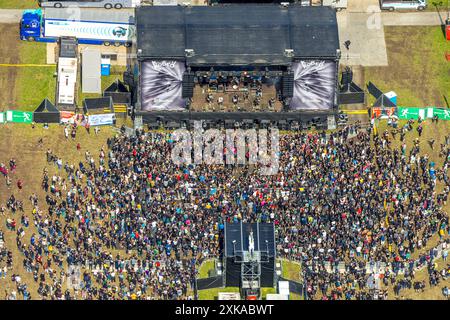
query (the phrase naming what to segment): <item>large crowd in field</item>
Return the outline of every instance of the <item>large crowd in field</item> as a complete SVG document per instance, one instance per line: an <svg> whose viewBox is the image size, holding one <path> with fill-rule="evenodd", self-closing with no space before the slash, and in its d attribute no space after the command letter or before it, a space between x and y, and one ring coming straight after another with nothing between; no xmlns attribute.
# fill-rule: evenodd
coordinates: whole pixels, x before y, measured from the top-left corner
<svg viewBox="0 0 450 320"><path fill-rule="evenodd" d="M433 259L436 252L430 248L430 242L442 245L442 254L446 263L450 217L443 209L447 204L450 191L450 136L441 144L439 166L422 151L424 140L418 139L408 146L405 137L412 135L413 123L408 123L404 128L372 136L372 129L353 125L332 133L292 133L280 136L280 158L278 174L261 176L252 166L241 167L222 165L175 165L170 159L173 142L171 134L137 131L135 135L116 134L99 150L85 151L84 161L73 163L47 149L48 167L42 169L42 188L47 196L40 198L35 194L26 195L33 212L23 212L23 203L12 196L6 206L1 206L1 213L9 218L0 235L0 271L17 285L17 291L4 293L9 299L194 299L193 285L199 264L207 258L220 257L224 223L252 222L256 221L274 223L277 234L277 255L302 263L302 273L297 280L305 285L306 296L311 299L373 299L369 283L374 275L361 270L365 263L384 262L389 269L379 281L393 286L397 296L406 288L421 290L448 280L449 266L436 266ZM20 261L16 261L35 281L38 292L31 292L23 281L24 275L11 273L13 244L20 253ZM427 283L415 280L416 261L427 267L429 277ZM4 231L14 233L17 242L6 247L2 241ZM345 265L345 272L328 272L324 264ZM7 178L10 174L7 165L1 164L0 170ZM404 270L404 277L398 277L399 270ZM396 140L400 147L395 147L392 140ZM24 241L26 235L31 236L30 241Z"/></svg>

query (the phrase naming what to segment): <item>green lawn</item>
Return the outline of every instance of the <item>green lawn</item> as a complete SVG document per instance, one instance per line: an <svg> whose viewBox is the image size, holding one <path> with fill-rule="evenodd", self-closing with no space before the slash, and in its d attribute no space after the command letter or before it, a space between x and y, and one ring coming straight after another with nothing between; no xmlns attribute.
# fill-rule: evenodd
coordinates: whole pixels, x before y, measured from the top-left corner
<svg viewBox="0 0 450 320"><path fill-rule="evenodd" d="M450 0L429 0L428 2L428 6L426 10L427 11L436 11L437 8L443 17L446 12L447 8L447 7L450 3Z"/></svg>
<svg viewBox="0 0 450 320"><path fill-rule="evenodd" d="M450 41L446 41L440 27L385 27L385 33L389 67L365 67L365 82L371 81L384 92L395 91L398 96L398 105L410 107L435 106L447 106L445 99L450 99L450 62L445 60L445 53L450 51ZM370 105L374 102L374 98L370 94L368 100Z"/></svg>
<svg viewBox="0 0 450 320"><path fill-rule="evenodd" d="M20 110L31 111L35 109L44 98L47 98L54 103L56 86L56 77L53 76L56 71L56 66L53 67L23 67L17 68L17 75L15 80L16 92L16 108ZM20 61L23 64L46 64L46 43L39 43L20 41L19 47Z"/></svg>
<svg viewBox="0 0 450 320"><path fill-rule="evenodd" d="M199 268L199 278L208 278L209 276L209 272L210 270L214 270L215 266L214 264L214 260L207 260L206 262L205 260Z"/></svg>
<svg viewBox="0 0 450 320"><path fill-rule="evenodd" d="M16 101L17 109L25 111L34 111L38 105L42 102L43 99L48 98L53 103L55 102L56 78L52 75L56 71L56 67L51 68L47 67L35 67L31 68L20 68L16 80L17 99Z"/></svg>
<svg viewBox="0 0 450 320"><path fill-rule="evenodd" d="M37 8L38 4L37 0L0 0L0 9L24 9Z"/></svg>
<svg viewBox="0 0 450 320"><path fill-rule="evenodd" d="M301 267L299 263L294 262L283 259L282 261L281 259L282 273L282 277L286 279L296 281L298 282L299 280Z"/></svg>
<svg viewBox="0 0 450 320"><path fill-rule="evenodd" d="M269 294L276 294L277 292L276 288L272 288L268 287L269 288L261 288L261 293L263 301L264 300L266 299L266 295Z"/></svg>

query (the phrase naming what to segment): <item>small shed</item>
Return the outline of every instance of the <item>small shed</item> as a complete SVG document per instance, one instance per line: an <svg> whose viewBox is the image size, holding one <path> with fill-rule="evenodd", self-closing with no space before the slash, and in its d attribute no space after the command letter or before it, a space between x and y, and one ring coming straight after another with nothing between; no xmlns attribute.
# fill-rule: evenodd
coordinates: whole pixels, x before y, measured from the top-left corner
<svg viewBox="0 0 450 320"><path fill-rule="evenodd" d="M82 75L82 93L101 93L101 54L99 50L87 49L82 52L82 67L81 71Z"/></svg>

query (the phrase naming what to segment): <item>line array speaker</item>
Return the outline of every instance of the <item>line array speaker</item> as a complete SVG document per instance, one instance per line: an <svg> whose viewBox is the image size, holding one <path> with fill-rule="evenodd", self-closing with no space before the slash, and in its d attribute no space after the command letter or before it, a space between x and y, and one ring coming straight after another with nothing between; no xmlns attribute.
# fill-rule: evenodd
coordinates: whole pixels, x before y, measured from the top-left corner
<svg viewBox="0 0 450 320"><path fill-rule="evenodd" d="M294 73L292 72L286 72L288 73L284 73L282 81L282 94L283 98L289 98L293 97L294 85Z"/></svg>
<svg viewBox="0 0 450 320"><path fill-rule="evenodd" d="M194 73L189 73L187 72L183 74L182 87L182 97L185 98L191 98L193 97L194 89L194 80L195 76Z"/></svg>
<svg viewBox="0 0 450 320"><path fill-rule="evenodd" d="M347 67L342 73L341 84L341 86L346 88L352 83L353 79L353 73L352 69L351 69Z"/></svg>

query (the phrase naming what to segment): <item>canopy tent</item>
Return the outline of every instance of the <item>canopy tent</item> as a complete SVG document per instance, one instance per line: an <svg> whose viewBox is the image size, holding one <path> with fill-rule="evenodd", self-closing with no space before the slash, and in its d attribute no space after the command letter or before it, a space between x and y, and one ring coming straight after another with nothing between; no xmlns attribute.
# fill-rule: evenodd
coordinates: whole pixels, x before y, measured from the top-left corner
<svg viewBox="0 0 450 320"><path fill-rule="evenodd" d="M46 98L45 98L36 109L33 114L33 121L37 123L59 123L60 121L60 111Z"/></svg>
<svg viewBox="0 0 450 320"><path fill-rule="evenodd" d="M131 102L131 94L127 88L124 83L117 79L117 80L113 82L110 86L105 89L103 93L103 97L107 97L109 96L113 99L113 104L124 104L129 105Z"/></svg>
<svg viewBox="0 0 450 320"><path fill-rule="evenodd" d="M384 94L382 94L375 102L373 105L373 107L383 107L392 108L397 106Z"/></svg>

